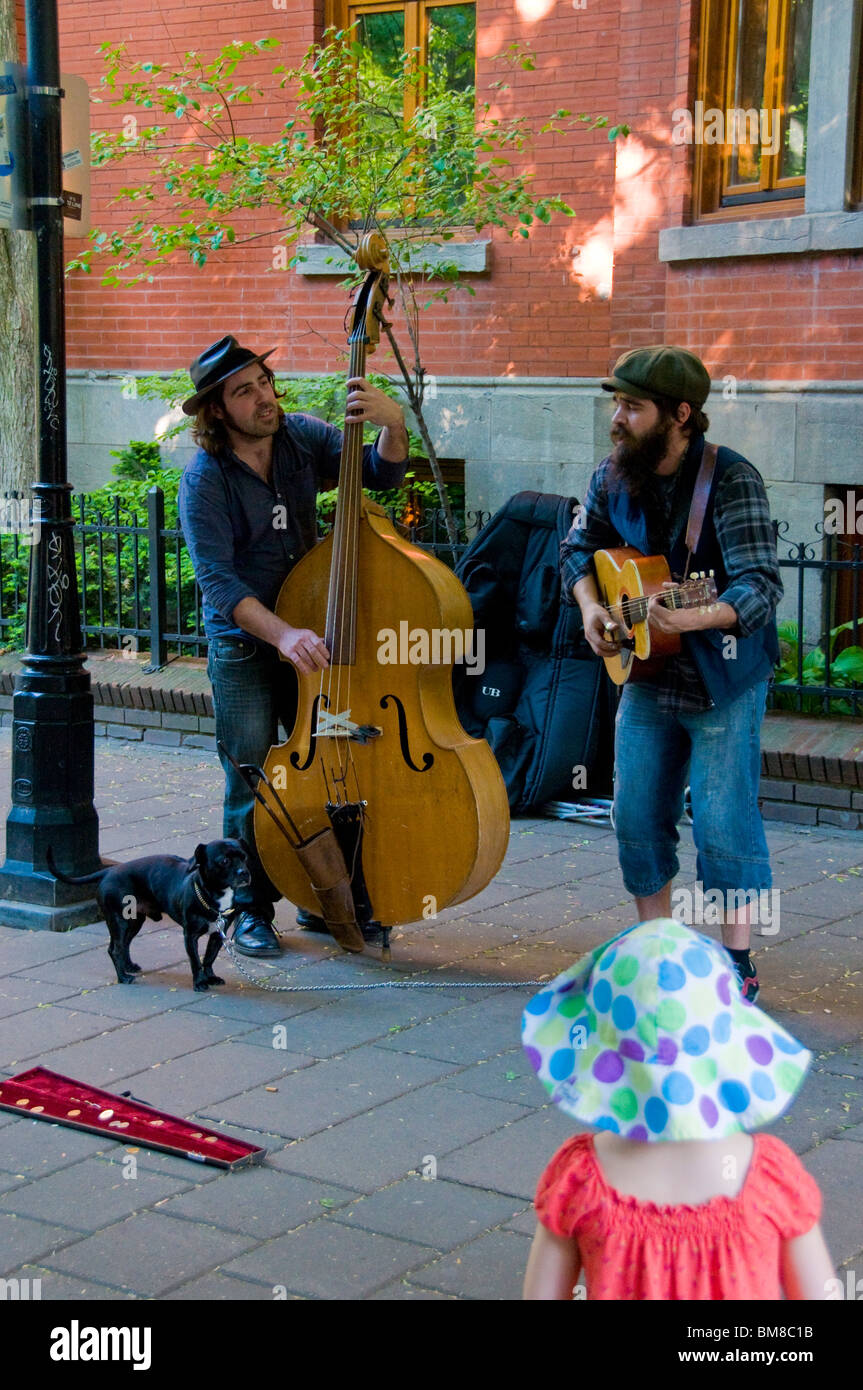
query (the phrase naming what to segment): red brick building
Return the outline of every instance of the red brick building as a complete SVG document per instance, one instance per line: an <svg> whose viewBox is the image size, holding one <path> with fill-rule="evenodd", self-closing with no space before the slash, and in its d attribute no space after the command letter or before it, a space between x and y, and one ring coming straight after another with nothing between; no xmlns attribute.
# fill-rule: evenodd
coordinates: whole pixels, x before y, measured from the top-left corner
<svg viewBox="0 0 863 1390"><path fill-rule="evenodd" d="M458 295L426 314L423 338L426 365L438 380L430 412L440 452L464 460L471 504L493 507L522 487L581 494L593 465L606 453L608 405L595 388L618 353L635 345L674 340L701 353L714 379L711 434L747 454L769 482L776 515L803 537L824 514L825 490L863 486L863 189L861 185L861 5L854 0L700 0L476 0L475 11L477 96L484 101L500 71L493 57L514 41L532 46L537 66L510 75L512 109L541 118L560 105L629 123L632 134L611 144L602 130L538 137L532 156L539 192L563 194L577 214L534 227L528 240L484 232L470 254L484 269L471 277L476 296ZM182 262L160 273L154 284L118 292L75 274L67 290L73 479L84 484L106 476L107 450L153 426L154 411L122 396L118 380L134 372L176 368L228 330L255 346L277 346L277 368L304 373L336 368L345 300L337 276L272 269L273 238L267 236L213 257L203 271ZM62 67L99 83L98 43L125 40L133 56L168 63L191 46L211 55L230 37L281 39L280 61L295 62L323 29L325 0L218 0L184 5L162 0L144 12L109 0L60 0ZM419 35L452 0L326 0L327 12L339 20L404 12L405 35ZM93 175L94 222L105 228L128 220L109 201L130 171L119 166ZM275 134L288 114L273 78L270 91L251 119L254 127ZM121 113L107 105L93 105L94 127L119 123ZM265 53L257 67L264 81L275 60Z"/></svg>

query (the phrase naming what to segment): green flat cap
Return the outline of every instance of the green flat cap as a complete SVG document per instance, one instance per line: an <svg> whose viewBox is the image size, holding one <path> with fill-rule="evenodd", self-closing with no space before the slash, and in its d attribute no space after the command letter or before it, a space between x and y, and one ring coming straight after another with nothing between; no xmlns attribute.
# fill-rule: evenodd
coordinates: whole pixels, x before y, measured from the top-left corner
<svg viewBox="0 0 863 1390"><path fill-rule="evenodd" d="M686 401L701 409L709 394L710 388L710 376L701 360L694 354L685 349L672 346L661 345L634 349L623 354L616 362L611 377L602 382L603 389L610 392L620 392L647 399L666 397L679 401Z"/></svg>

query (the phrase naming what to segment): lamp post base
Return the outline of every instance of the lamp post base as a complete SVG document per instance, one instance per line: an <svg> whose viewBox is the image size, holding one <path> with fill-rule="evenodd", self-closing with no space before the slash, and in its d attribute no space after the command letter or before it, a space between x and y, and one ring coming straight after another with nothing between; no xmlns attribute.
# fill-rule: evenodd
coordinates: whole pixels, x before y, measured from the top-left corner
<svg viewBox="0 0 863 1390"><path fill-rule="evenodd" d="M11 898L0 898L0 925L11 928L44 931L65 932L74 928L103 921L102 914L95 899L91 898L75 904L62 904L48 905L22 901ZM3 876L3 890L8 891L10 875L8 869ZM32 878L27 878L28 886L32 886Z"/></svg>
<svg viewBox="0 0 863 1390"><path fill-rule="evenodd" d="M12 758L12 805L6 821L6 860L0 867L0 925L32 929L62 931L103 919L95 900L95 884L66 884L53 876L46 860L49 848L57 864L70 876L84 876L103 868L98 851L99 825L93 802L93 700L82 658L53 660L28 654L13 699Z"/></svg>

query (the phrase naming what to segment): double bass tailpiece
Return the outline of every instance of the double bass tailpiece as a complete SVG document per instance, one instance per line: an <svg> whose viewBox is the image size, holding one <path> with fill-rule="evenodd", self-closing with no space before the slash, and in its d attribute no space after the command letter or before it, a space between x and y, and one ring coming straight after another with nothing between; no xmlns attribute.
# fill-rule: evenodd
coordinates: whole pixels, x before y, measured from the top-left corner
<svg viewBox="0 0 863 1390"><path fill-rule="evenodd" d="M351 882L343 850L332 824L304 837L266 772L255 764L240 764L220 742L218 748L229 760L290 846L306 873L321 909L321 915L333 937L345 951L357 953L364 950L365 942L358 922ZM261 782L266 787L278 809L278 813L259 790ZM387 934L383 945L388 946Z"/></svg>

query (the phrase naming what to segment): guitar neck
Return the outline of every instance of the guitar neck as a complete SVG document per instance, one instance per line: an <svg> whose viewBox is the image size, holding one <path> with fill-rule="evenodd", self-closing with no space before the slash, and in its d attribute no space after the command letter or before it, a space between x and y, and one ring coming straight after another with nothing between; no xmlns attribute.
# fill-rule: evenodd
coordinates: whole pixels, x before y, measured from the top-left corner
<svg viewBox="0 0 863 1390"><path fill-rule="evenodd" d="M628 598L626 606L629 623L644 621L647 615L649 599L650 595L642 595ZM680 586L674 586L676 588L667 590L657 596L660 604L667 609L674 610L683 608L688 605L681 599ZM616 605L612 612L620 606Z"/></svg>
<svg viewBox="0 0 863 1390"><path fill-rule="evenodd" d="M675 585L654 595L662 606L669 610L681 610L701 606L714 600L717 594L712 577L708 579L703 578L698 582L691 581ZM609 606L609 611L629 627L646 620L651 595L643 594L627 597L624 602Z"/></svg>

